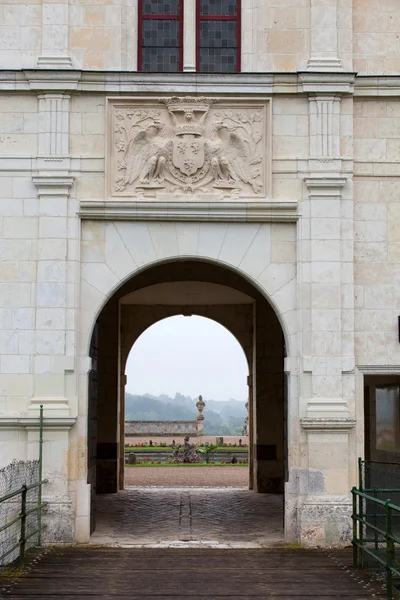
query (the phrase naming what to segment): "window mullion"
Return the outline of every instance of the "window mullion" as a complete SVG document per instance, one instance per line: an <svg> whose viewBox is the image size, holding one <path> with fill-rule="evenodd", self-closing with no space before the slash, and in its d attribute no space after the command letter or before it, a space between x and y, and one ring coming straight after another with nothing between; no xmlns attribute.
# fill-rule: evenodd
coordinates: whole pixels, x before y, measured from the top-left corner
<svg viewBox="0 0 400 600"><path fill-rule="evenodd" d="M183 41L183 70L187 72L192 72L196 70L196 0L184 0Z"/></svg>

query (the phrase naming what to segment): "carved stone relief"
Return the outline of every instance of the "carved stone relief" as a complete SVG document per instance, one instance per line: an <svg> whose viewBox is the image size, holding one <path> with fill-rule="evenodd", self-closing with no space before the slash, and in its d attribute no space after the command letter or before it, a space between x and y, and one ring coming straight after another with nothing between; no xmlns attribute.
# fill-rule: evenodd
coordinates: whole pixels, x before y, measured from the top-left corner
<svg viewBox="0 0 400 600"><path fill-rule="evenodd" d="M159 99L128 101L111 101L110 106L110 142L108 162L109 178L109 192L111 196L137 197L158 197L164 194L206 195L265 198L268 194L266 164L270 159L268 145L267 103L250 103L240 100L233 104L221 99L205 97L168 97Z"/></svg>

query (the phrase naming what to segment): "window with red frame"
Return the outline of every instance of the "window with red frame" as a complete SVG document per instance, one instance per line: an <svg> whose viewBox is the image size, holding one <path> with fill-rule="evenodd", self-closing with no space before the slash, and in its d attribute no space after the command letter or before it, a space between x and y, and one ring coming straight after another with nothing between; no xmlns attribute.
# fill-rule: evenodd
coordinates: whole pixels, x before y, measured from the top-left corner
<svg viewBox="0 0 400 600"><path fill-rule="evenodd" d="M138 55L138 70L144 72L174 72L181 71L183 66L183 0L139 0L139 9L138 38L139 42Z"/></svg>
<svg viewBox="0 0 400 600"><path fill-rule="evenodd" d="M241 0L197 0L197 72L231 73L240 71L241 32L240 30Z"/></svg>

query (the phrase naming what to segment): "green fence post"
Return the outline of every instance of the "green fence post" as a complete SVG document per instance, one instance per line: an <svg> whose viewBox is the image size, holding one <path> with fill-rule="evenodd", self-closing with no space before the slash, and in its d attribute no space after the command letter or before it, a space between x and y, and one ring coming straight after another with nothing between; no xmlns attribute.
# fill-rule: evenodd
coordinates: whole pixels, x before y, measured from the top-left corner
<svg viewBox="0 0 400 600"><path fill-rule="evenodd" d="M388 500L385 505L386 511L386 570L387 592L387 600L393 600L393 576L392 571L394 552L394 543L392 537L392 510L390 506L390 500Z"/></svg>
<svg viewBox="0 0 400 600"><path fill-rule="evenodd" d="M359 508L358 515L360 519L359 524L359 544L360 542L359 551L359 559L360 557L359 565L361 569L364 568L364 556L363 547L364 529L364 525L362 521L364 517L363 512L363 500L362 496L359 496L358 499L359 504ZM362 493L364 489L363 482L363 475L362 471L363 467L363 461L361 457L359 457L358 460L359 489Z"/></svg>
<svg viewBox="0 0 400 600"><path fill-rule="evenodd" d="M361 457L358 458L359 484L359 490L362 492L364 489L363 484L363 480L362 471L363 461Z"/></svg>
<svg viewBox="0 0 400 600"><path fill-rule="evenodd" d="M21 562L24 562L25 556L26 534L26 508L27 486L23 485L21 489L21 521L20 538L19 543L20 541L20 558Z"/></svg>
<svg viewBox="0 0 400 600"><path fill-rule="evenodd" d="M356 487L353 487L352 490L353 515L353 567L354 569L358 568L358 548L357 544L358 540L357 535L357 498L355 492Z"/></svg>
<svg viewBox="0 0 400 600"><path fill-rule="evenodd" d="M363 497L360 495L358 496L359 504L358 514L359 518L359 566L362 570L364 567L364 526L363 519L364 521L363 502Z"/></svg>
<svg viewBox="0 0 400 600"><path fill-rule="evenodd" d="M377 511L377 505L375 502L373 503L374 509L373 515L374 519L374 525L376 529L378 526ZM374 543L376 552L378 553L379 546L378 543L378 534L377 530L375 529L374 532ZM374 499L375 498L377 498L377 488L373 488Z"/></svg>
<svg viewBox="0 0 400 600"><path fill-rule="evenodd" d="M39 482L43 481L42 480L43 469L42 465L43 461L43 405L40 405L39 431ZM37 544L40 548L41 544L41 540L42 518L41 512L42 498L42 485L39 485L38 492L38 531Z"/></svg>

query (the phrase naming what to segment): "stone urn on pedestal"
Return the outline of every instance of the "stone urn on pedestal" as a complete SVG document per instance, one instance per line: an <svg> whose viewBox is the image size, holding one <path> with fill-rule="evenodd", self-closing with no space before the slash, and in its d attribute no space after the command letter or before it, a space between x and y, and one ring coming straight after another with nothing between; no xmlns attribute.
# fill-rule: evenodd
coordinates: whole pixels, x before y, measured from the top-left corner
<svg viewBox="0 0 400 600"><path fill-rule="evenodd" d="M200 395L196 404L196 406L198 410L198 414L196 418L198 423L197 430L197 435L202 437L203 433L203 428L204 422L203 424L204 419L203 410L205 406L205 402L203 400L202 396Z"/></svg>

